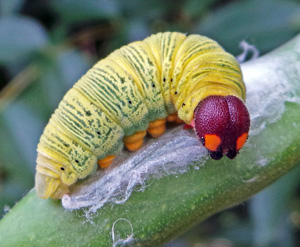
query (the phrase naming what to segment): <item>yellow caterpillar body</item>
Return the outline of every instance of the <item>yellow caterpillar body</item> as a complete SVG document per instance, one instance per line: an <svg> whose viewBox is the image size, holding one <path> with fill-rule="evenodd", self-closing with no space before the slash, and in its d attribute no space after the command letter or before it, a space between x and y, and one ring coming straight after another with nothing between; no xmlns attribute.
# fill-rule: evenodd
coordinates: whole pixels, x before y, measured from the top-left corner
<svg viewBox="0 0 300 247"><path fill-rule="evenodd" d="M214 41L206 37L198 35L186 35L175 32L166 32L153 35L144 40L131 43L115 51L106 58L101 60L90 69L66 94L55 111L45 129L37 148L36 187L37 194L43 198L61 198L63 194L68 193L68 187L78 180L86 177L96 169L97 160L113 154L117 154L123 147L123 138L148 128L149 123L157 119L162 119L177 112L179 117L187 124L191 124L195 108L200 101L210 95L233 95L243 100L245 99L245 89L239 65L233 56L227 53Z"/></svg>

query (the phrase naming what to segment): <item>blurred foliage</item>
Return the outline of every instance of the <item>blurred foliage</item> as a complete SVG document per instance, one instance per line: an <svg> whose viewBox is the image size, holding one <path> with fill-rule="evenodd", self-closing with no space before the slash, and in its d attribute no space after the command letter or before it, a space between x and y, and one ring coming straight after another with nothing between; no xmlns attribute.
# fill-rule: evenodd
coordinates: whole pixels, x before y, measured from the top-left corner
<svg viewBox="0 0 300 247"><path fill-rule="evenodd" d="M94 62L108 54L115 49L131 41L144 38L152 33L163 31L181 31L185 33L197 33L206 35L216 40L230 52L236 55L240 53L239 44L243 39L255 45L262 55L293 37L300 29L300 3L295 0L242 0L238 1L204 0L166 1L154 0L149 1L129 0L11 0L0 0L0 90L0 163L0 215L17 201L33 187L34 182L36 147L44 126L55 108L65 93L85 72ZM299 189L297 190L300 173L299 169L284 177L269 188L253 198L250 202L218 214L180 238L171 243L170 246L284 246L300 246L300 240L296 237L300 227Z"/></svg>

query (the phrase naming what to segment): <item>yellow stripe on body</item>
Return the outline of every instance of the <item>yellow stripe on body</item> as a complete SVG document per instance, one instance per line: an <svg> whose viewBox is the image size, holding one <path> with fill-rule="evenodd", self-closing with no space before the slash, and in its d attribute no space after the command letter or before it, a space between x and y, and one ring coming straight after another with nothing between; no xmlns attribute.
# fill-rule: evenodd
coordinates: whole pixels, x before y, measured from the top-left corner
<svg viewBox="0 0 300 247"><path fill-rule="evenodd" d="M145 42L139 41L140 42L135 42L123 47L110 55L108 58L113 60L120 64L123 69L129 72L132 76L137 87L138 87L148 109L149 115L148 117L149 121L153 121L158 118L163 118L167 116L167 113L164 105L164 101L162 96L161 87L159 81L160 72L157 68L154 57L153 58L151 50Z"/></svg>
<svg viewBox="0 0 300 247"><path fill-rule="evenodd" d="M64 98L60 107L60 111L56 111L52 118L61 129L70 136L72 136L76 141L96 155L98 159L102 159L108 154L116 153L118 151L122 149L122 139L124 135L123 129L113 121L98 107L93 103L88 100L74 88L68 92Z"/></svg>
<svg viewBox="0 0 300 247"><path fill-rule="evenodd" d="M171 90L172 97L175 107L178 111L178 116L189 125L192 120L195 108L201 100L210 95L234 95L242 99L245 99L245 90L239 65L233 57L227 53L214 41L202 36L196 35L190 35L184 42L174 61L175 67L173 76L175 80Z"/></svg>
<svg viewBox="0 0 300 247"><path fill-rule="evenodd" d="M173 77L173 81L171 89L171 97L173 102L175 102L180 92L177 91L177 88L179 83L187 79L180 79L190 73L195 73L195 65L192 60L204 60L203 56L212 52L224 52L224 50L214 41L206 37L198 35L189 35L184 41L180 47L175 58L173 62L174 66ZM175 94L176 90L178 94ZM186 82L189 83L189 81Z"/></svg>
<svg viewBox="0 0 300 247"><path fill-rule="evenodd" d="M151 48L153 54L156 59L156 63L158 67L160 67L161 71L161 75L159 81L161 85L164 102L168 112L168 115L172 114L176 112L174 105L171 99L171 94L170 89L173 82L172 74L174 69L173 62L180 47L186 38L185 34L174 32L168 32L164 33L153 35L143 41L148 43Z"/></svg>
<svg viewBox="0 0 300 247"><path fill-rule="evenodd" d="M125 135L131 135L136 131L146 129L148 122L148 110L140 93L129 73L125 72L117 63L107 59L104 59L97 63L74 87L80 91L87 98L96 105L111 119L122 127Z"/></svg>
<svg viewBox="0 0 300 247"><path fill-rule="evenodd" d="M37 171L42 174L49 176L53 178L60 178L62 174L62 169L61 171L62 164L52 159L51 158L41 154L38 154L37 157L37 162L38 166L36 168Z"/></svg>
<svg viewBox="0 0 300 247"><path fill-rule="evenodd" d="M77 178L81 178L85 177L91 173L95 168L97 159L95 155L77 142L72 138L68 137L66 134L59 131L52 118L51 118L49 122L44 131L37 149L39 153L47 157L51 157L55 162L62 164L65 170L65 184L71 184L75 182Z"/></svg>
<svg viewBox="0 0 300 247"><path fill-rule="evenodd" d="M240 91L240 95L244 98L245 91L245 87L240 84L242 79L240 71L236 69L238 65L231 62L227 54L223 52L213 52L209 53L206 53L200 56L196 57L185 67L175 89L177 93L176 96L174 93L173 99L175 103L175 107L178 109L188 95L193 92L196 85L201 90L200 86L205 86L204 82L209 82L209 84L224 84L225 87L229 86L237 90L235 91Z"/></svg>
<svg viewBox="0 0 300 247"><path fill-rule="evenodd" d="M158 33L150 36L143 40L143 42L147 43L149 48L150 48L153 58L154 57L157 67L158 71L159 69L159 74L161 75L162 61L162 57L161 44L160 40L162 39L163 33ZM160 77L160 76L158 77L159 79Z"/></svg>

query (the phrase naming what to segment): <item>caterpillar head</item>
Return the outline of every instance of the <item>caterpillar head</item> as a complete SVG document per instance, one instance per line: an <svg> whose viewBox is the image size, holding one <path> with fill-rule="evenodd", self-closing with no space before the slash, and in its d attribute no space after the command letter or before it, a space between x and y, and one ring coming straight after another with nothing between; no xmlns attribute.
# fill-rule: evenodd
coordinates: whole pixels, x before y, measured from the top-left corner
<svg viewBox="0 0 300 247"><path fill-rule="evenodd" d="M211 157L216 160L221 159L225 155L231 159L235 158L239 151L247 140L250 124L250 117L247 108L241 100L234 96L230 95L228 96L210 96L199 102L194 112L194 129L198 137L202 143L209 151Z"/></svg>

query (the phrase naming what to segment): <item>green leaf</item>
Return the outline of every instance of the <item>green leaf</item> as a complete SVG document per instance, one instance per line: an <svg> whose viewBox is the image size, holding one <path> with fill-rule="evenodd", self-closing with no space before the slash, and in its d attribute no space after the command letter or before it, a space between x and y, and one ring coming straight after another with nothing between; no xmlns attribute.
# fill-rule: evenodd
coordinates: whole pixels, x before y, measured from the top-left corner
<svg viewBox="0 0 300 247"><path fill-rule="evenodd" d="M195 27L194 32L206 35L216 40L220 41L221 45L228 51L234 54L240 53L238 46L239 42L245 40L250 43L256 45L259 51L263 53L275 48L279 45L282 44L297 34L300 29L300 21L299 16L300 6L299 2L295 3L291 2L275 0L266 0L262 1L258 0L249 0L245 1L234 1L220 9L213 12L204 19Z"/></svg>
<svg viewBox="0 0 300 247"><path fill-rule="evenodd" d="M128 246L160 246L213 214L247 199L273 182L296 166L300 159L300 89L299 85L300 75L300 35L283 47L270 54L251 62L241 65L248 90L247 104L252 117L250 137L246 145L235 160L224 159L217 161L203 157L204 149L198 144L195 135L177 128L157 140L153 140L139 152L132 154L122 163L104 173L98 172L82 183L76 184L73 188L68 201L64 201L64 205L68 208L84 205L96 206L101 198L96 197L103 191L116 192L136 182L135 191L130 194L104 195L116 203L107 203L94 214L87 214L89 208L70 211L63 208L60 201L39 199L33 190L18 203L0 222L0 247L17 246L98 246L117 246L122 244ZM108 178L115 179L111 174L118 175L117 179L128 178L127 182L119 187L110 186ZM190 163L192 157L197 159Z"/></svg>
<svg viewBox="0 0 300 247"><path fill-rule="evenodd" d="M36 62L43 72L35 82L30 85L20 97L19 100L33 108L38 116L46 122L54 110L58 105L64 95L73 85L91 66L91 62L84 55L84 54L72 49L66 49L68 50L51 51L42 58Z"/></svg>
<svg viewBox="0 0 300 247"><path fill-rule="evenodd" d="M2 117L6 123L6 132L11 133L11 139L17 144L16 148L22 155L23 160L22 162L23 166L28 165L27 169L33 174L35 173L35 165L34 167L36 152L36 147L41 133L43 128L43 124L29 107L19 102L13 104L2 113ZM18 168L16 167L15 171L18 171ZM38 129L40 131L35 131Z"/></svg>
<svg viewBox="0 0 300 247"><path fill-rule="evenodd" d="M21 8L24 3L25 0L8 0L10 1L4 0L0 0L0 11L2 16L13 14L18 12Z"/></svg>
<svg viewBox="0 0 300 247"><path fill-rule="evenodd" d="M128 30L126 30L128 34L128 39L130 42L138 40L142 40L151 35L151 31L147 23L143 20L137 19L139 20L134 19L127 22L127 26Z"/></svg>
<svg viewBox="0 0 300 247"><path fill-rule="evenodd" d="M118 6L114 0L90 0L86 1L78 0L53 0L52 3L53 7L64 21L71 22L88 21L92 20L107 19L117 16L119 14L119 10Z"/></svg>
<svg viewBox="0 0 300 247"><path fill-rule="evenodd" d="M0 64L13 63L26 58L27 59L32 54L40 50L46 46L48 42L47 34L41 25L37 22L32 19L25 17L15 17L5 17L0 19Z"/></svg>
<svg viewBox="0 0 300 247"><path fill-rule="evenodd" d="M14 205L15 201L33 186L34 168L36 152L36 146L39 139L39 135L42 131L42 127L40 122L28 107L19 103L14 103L11 107L4 111L0 117L0 134L1 138L0 147L0 161L1 159L0 170L4 174L1 186L3 182L3 188L0 188L0 207L1 209L0 216L3 214L2 210L5 205ZM38 128L41 131L37 131Z"/></svg>
<svg viewBox="0 0 300 247"><path fill-rule="evenodd" d="M217 2L217 0L207 0L203 1L193 0L188 0L190 1L186 1L183 7L183 9L186 15L193 18L199 18L204 12L208 10L209 7Z"/></svg>
<svg viewBox="0 0 300 247"><path fill-rule="evenodd" d="M153 21L161 18L166 16L168 11L173 11L173 8L178 5L181 5L181 2L173 2L173 4L171 4L167 1L154 0L150 1L130 0L126 1L120 0L116 0L118 4L122 10L123 15L125 16L127 20L133 19L139 19L145 21Z"/></svg>
<svg viewBox="0 0 300 247"><path fill-rule="evenodd" d="M55 62L57 63L57 67L62 80L67 87L67 88L71 88L76 81L80 79L92 65L90 61L84 55L84 54L79 52L75 50L64 50L66 51L60 53Z"/></svg>

